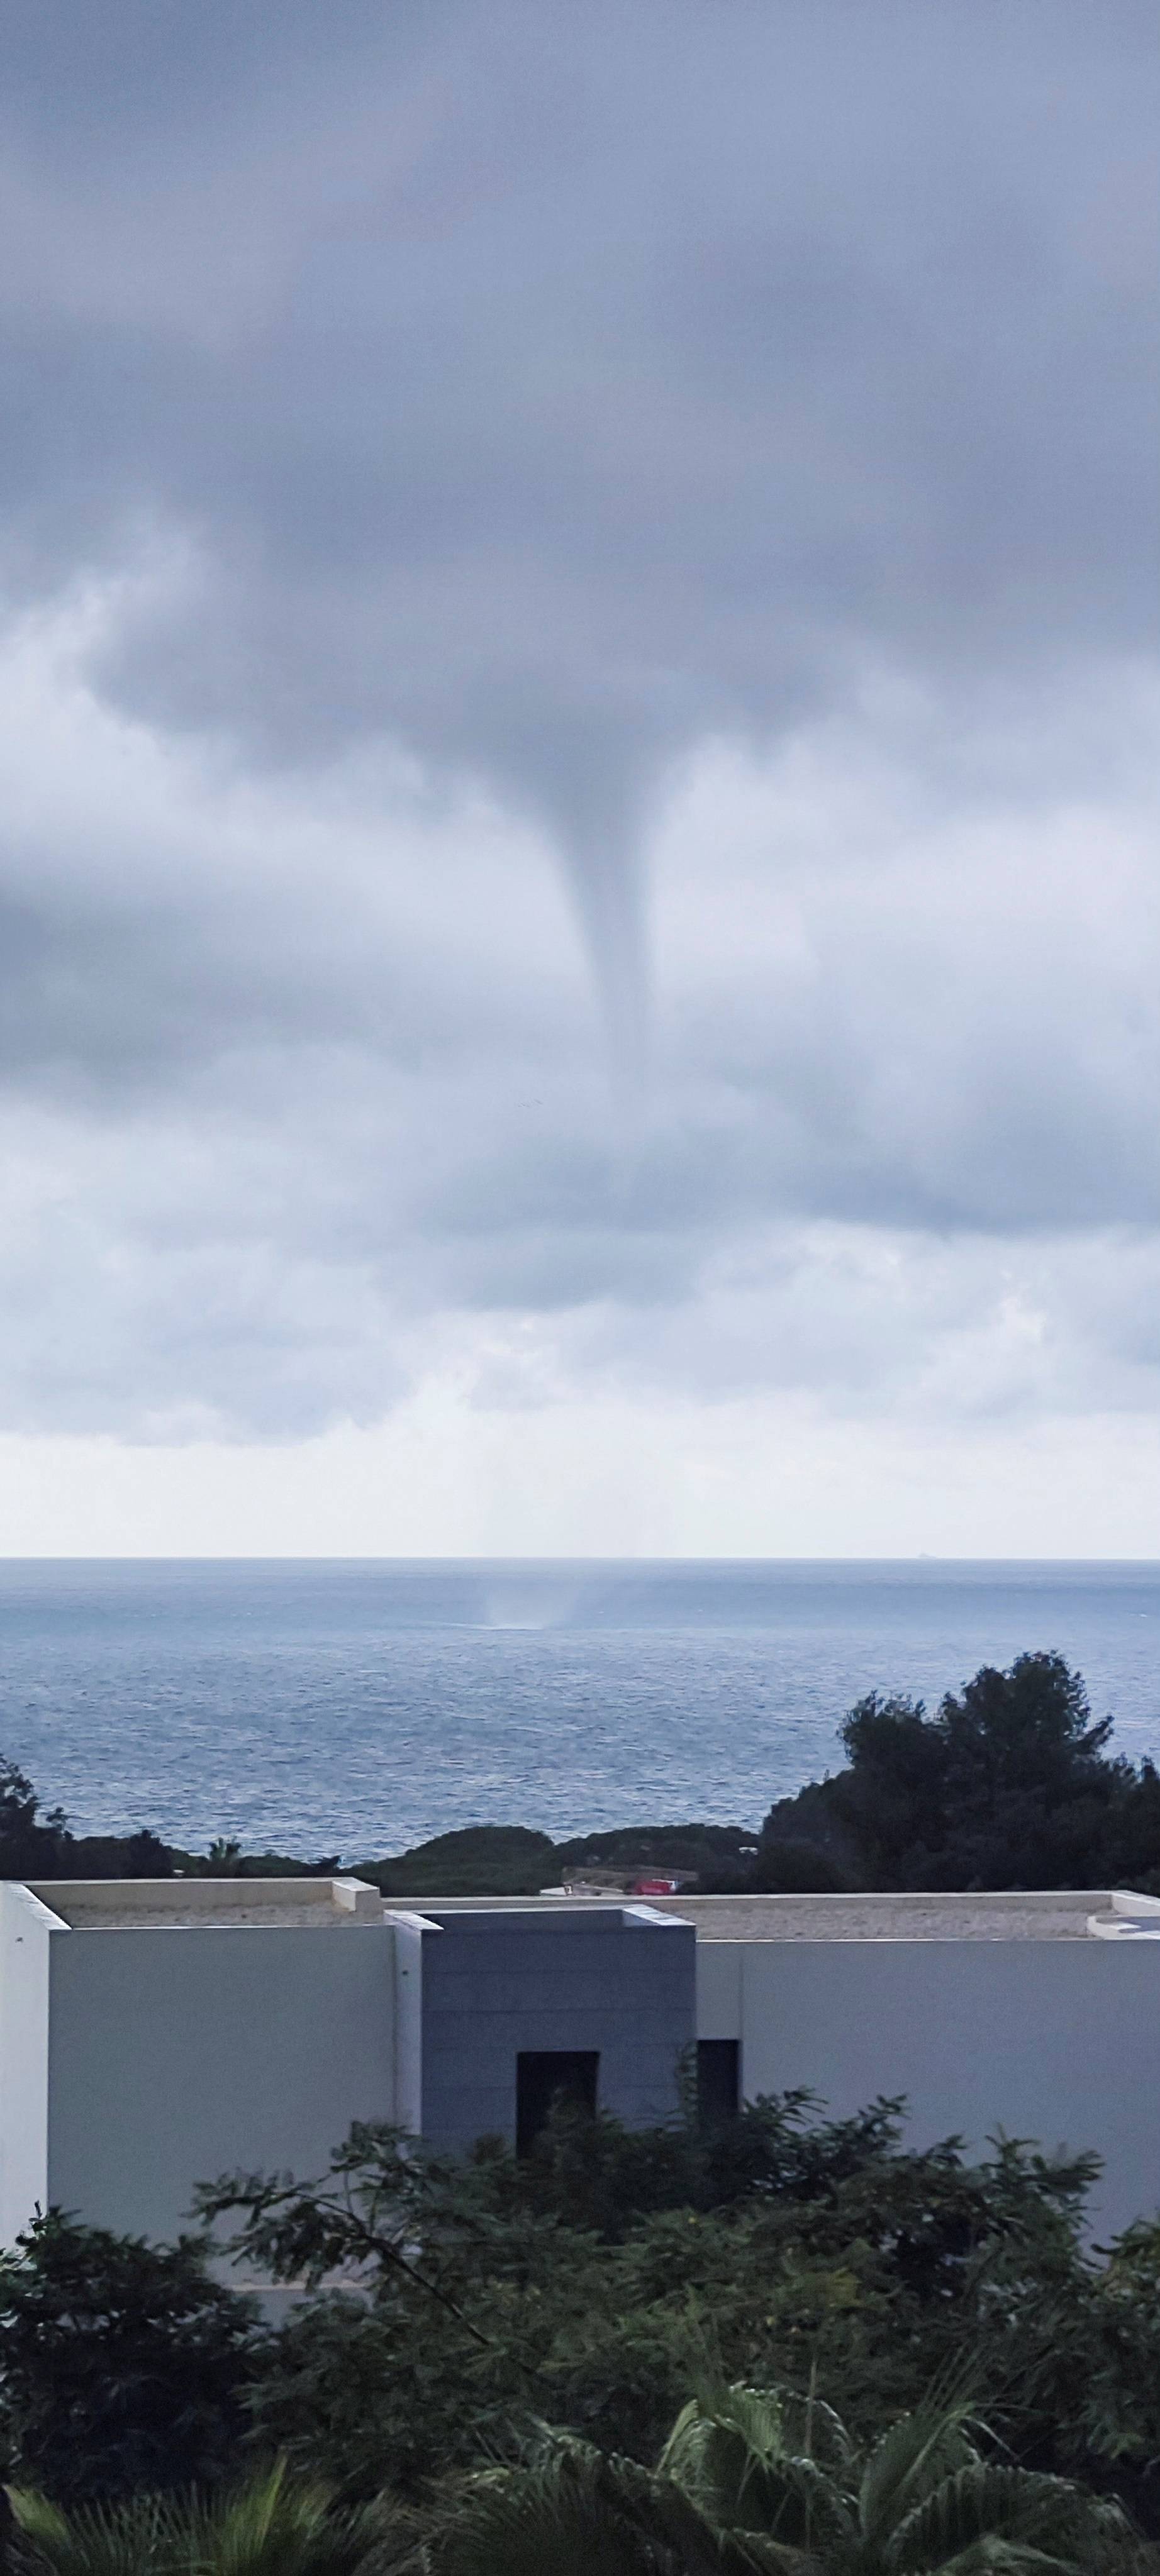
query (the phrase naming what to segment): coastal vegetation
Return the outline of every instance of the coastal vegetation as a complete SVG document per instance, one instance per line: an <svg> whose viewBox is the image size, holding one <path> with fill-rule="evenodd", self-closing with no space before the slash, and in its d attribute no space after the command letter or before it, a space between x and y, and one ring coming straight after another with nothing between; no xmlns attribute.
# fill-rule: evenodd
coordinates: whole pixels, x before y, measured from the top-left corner
<svg viewBox="0 0 1160 2576"><path fill-rule="evenodd" d="M592 1873L628 1883L635 1876L672 1874L692 1892L854 1892L858 1890L1131 1886L1160 1893L1160 1773L1149 1758L1136 1765L1111 1751L1112 1719L1093 1719L1082 1679L1057 1652L1021 1654L1006 1671L986 1666L930 1713L920 1699L870 1692L851 1709L838 1730L845 1761L834 1774L772 1804L760 1828L692 1821L591 1832L559 1841L524 1825L483 1825L440 1835L402 1854L348 1864L390 1896L524 1894ZM166 1844L147 1827L121 1836L76 1836L59 1810L43 1811L32 1783L12 1763L0 1763L0 1878L326 1874L341 1866L337 1854L308 1862L272 1852L244 1853L236 1842L219 1837L200 1853Z"/></svg>
<svg viewBox="0 0 1160 2576"><path fill-rule="evenodd" d="M1160 2222L1139 2221L1109 2246L1094 2245L1087 2215L1095 2158L1050 2159L1026 2141L997 2138L978 2162L953 2138L919 2153L903 2145L902 2104L883 2099L841 2122L791 2093L706 2121L690 2086L679 2117L645 2133L561 2104L527 2158L488 2138L457 2160L383 2127L356 2126L321 2179L239 2174L206 2180L188 2234L173 2246L120 2237L50 2209L0 2259L0 2473L9 2481L8 2561L40 2576L491 2576L761 2576L998 2576L998 2570L1160 2570ZM980 1673L937 1706L869 1693L843 1721L841 1768L771 1807L760 1829L691 1823L588 1834L560 1844L524 1826L476 1828L361 1868L389 1894L523 1892L574 1874L669 1872L706 1891L1130 1884L1160 1891L1160 1774L1122 1759L1063 1657L1041 1652ZM11 1877L331 1872L340 1864L247 1853L222 1838L193 1854L149 1834L79 1837L13 1765L0 1766L0 1871Z"/></svg>
<svg viewBox="0 0 1160 2576"><path fill-rule="evenodd" d="M984 1666L958 1694L948 1692L933 1715L912 1698L867 1695L850 1711L840 1730L846 1765L832 1777L776 1804L766 1818L748 1883L760 1887L791 1883L906 1889L1101 1887L1126 1883L1148 1892L1160 1884L1160 1773L1147 1758L1138 1767L1111 1753L1112 1719L1093 1720L1083 1680L1058 1653L1020 1655L1006 1672Z"/></svg>
<svg viewBox="0 0 1160 2576"><path fill-rule="evenodd" d="M562 2107L528 2159L488 2140L457 2162L380 2128L355 2128L322 2180L230 2175L202 2192L200 2229L175 2248L126 2241L49 2212L0 2261L0 2444L32 2561L58 2576L193 2565L172 2537L197 2490L204 2566L245 2567L203 2521L215 2496L225 2516L281 2462L278 2512L314 2514L314 2539L277 2562L306 2576L330 2576L317 2516L337 2516L334 2576L354 2576L347 2550L356 2528L388 2557L422 2547L434 2576L470 2576L474 2568L643 2572L796 2568L801 2576L875 2569L1155 2566L1141 2551L1160 2523L1160 2226L1140 2224L1100 2252L1084 2230L1093 2160L1053 2161L1009 2140L971 2164L953 2139L921 2154L902 2145L897 2105L878 2102L850 2121L828 2122L802 2096L781 2096L706 2130L692 2107L663 2129L635 2133ZM133 2541L147 2496L171 2498L168 2552L152 2558ZM224 2244L245 2277L294 2285L289 2303L256 2302L218 2277Z"/></svg>

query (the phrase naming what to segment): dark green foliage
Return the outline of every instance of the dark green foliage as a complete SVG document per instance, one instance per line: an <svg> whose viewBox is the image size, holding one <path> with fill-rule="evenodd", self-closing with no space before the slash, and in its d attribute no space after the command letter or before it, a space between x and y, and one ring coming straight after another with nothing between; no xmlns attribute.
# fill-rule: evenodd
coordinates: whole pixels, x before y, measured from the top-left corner
<svg viewBox="0 0 1160 2576"><path fill-rule="evenodd" d="M756 1836L746 1828L692 1823L685 1825L638 1826L594 1832L554 1844L548 1835L518 1826L478 1826L440 1835L394 1858L357 1864L357 1874L374 1882L387 1896L534 1894L568 1872L588 1867L628 1875L655 1870L694 1874L707 1885L721 1873L740 1877L756 1849Z"/></svg>
<svg viewBox="0 0 1160 2576"><path fill-rule="evenodd" d="M857 1883L857 1862L853 1853L843 1858L824 1839L814 1840L804 1832L782 1831L764 1832L753 1860L739 1871L705 1873L700 1883L702 1893L762 1893L796 1895L846 1893Z"/></svg>
<svg viewBox="0 0 1160 2576"><path fill-rule="evenodd" d="M695 1872L703 1879L734 1869L741 1870L755 1851L756 1837L752 1829L729 1825L710 1825L694 1823L629 1827L575 1837L555 1846L554 1860L557 1873L586 1865L631 1871L651 1869Z"/></svg>
<svg viewBox="0 0 1160 2576"><path fill-rule="evenodd" d="M58 1867L42 1875L87 1879L141 1878L156 1879L168 1878L174 1875L174 1854L149 1828L127 1836L75 1837L68 1833L63 1839Z"/></svg>
<svg viewBox="0 0 1160 2576"><path fill-rule="evenodd" d="M546 2418L603 2447L650 2459L688 2390L713 2379L816 2387L868 2444L934 2385L969 2377L1010 2464L1087 2480L1150 2510L1151 2462L1160 2456L1160 2229L1134 2229L1105 2268L1084 2247L1082 2209L1094 2162L1054 2163L1009 2142L972 2167L953 2141L922 2155L902 2150L893 2104L881 2103L850 2122L816 2121L802 2097L755 2104L726 2130L704 2138L691 2121L646 2134L561 2112L536 2156L521 2164L493 2141L464 2164L409 2148L392 2131L356 2129L323 2186L241 2179L208 2195L218 2218L233 2213L246 2266L316 2287L274 2340L253 2400L257 2438L356 2497L386 2482L410 2491Z"/></svg>
<svg viewBox="0 0 1160 2576"><path fill-rule="evenodd" d="M290 2479L284 2463L276 2463L238 2487L165 2496L143 2492L125 2500L65 2509L36 2491L15 2489L10 2497L24 2561L43 2576L360 2576L384 2576L413 2553L414 2532L406 2516L383 2503L356 2509L336 2508L326 2488L315 2482Z"/></svg>
<svg viewBox="0 0 1160 2576"><path fill-rule="evenodd" d="M953 2140L921 2156L903 2152L892 2103L832 2124L792 2096L756 2105L708 2136L689 2118L643 2135L563 2112L526 2164L486 2141L465 2164L434 2156L381 2129L356 2129L321 2186L240 2179L209 2194L208 2206L239 2221L247 2268L308 2286L278 2331L262 2331L247 2304L208 2278L195 2245L155 2249L49 2216L0 2265L0 2423L14 2471L66 2503L219 2478L247 2443L287 2453L297 2473L331 2480L349 2501L399 2484L413 2495L550 2420L594 2450L649 2461L692 2386L813 2386L868 2447L935 2386L968 2371L1003 2467L1075 2478L1125 2497L1151 2529L1160 2529L1160 2226L1135 2226L1099 2261L1082 2232L1090 2161L1060 2167L1008 2142L971 2167ZM389 1894L527 1893L573 1865L698 1867L702 1885L800 1890L847 1886L1160 1885L1160 1773L1111 1758L1108 1721L1093 1724L1081 1680L1054 1654L982 1671L930 1717L920 1703L868 1695L846 1718L843 1771L774 1808L754 1854L739 1829L678 1826L593 1835L562 1845L514 1826L446 1836L370 1871ZM215 1845L207 1858L169 1851L150 1836L74 1839L17 1770L0 1766L0 1864L10 1875L263 1874L328 1868Z"/></svg>
<svg viewBox="0 0 1160 2576"><path fill-rule="evenodd" d="M555 1849L548 1835L515 1825L474 1827L441 1835L395 1858L358 1865L357 1874L377 1884L385 1896L456 1894L533 1894L552 1880L556 1861Z"/></svg>
<svg viewBox="0 0 1160 2576"><path fill-rule="evenodd" d="M1106 1754L1112 1721L1093 1723L1082 1680L1057 1653L1020 1655L1006 1673L984 1666L959 1694L947 1693L933 1717L920 1702L870 1693L851 1710L841 1730L848 1766L833 1778L778 1803L766 1819L752 1885L774 1886L789 1854L797 1854L798 1884L932 1889L1133 1885L1148 1890L1160 1876L1160 1776L1147 1760L1138 1768ZM801 1878L799 1858L806 1844L829 1877Z"/></svg>
<svg viewBox="0 0 1160 2576"><path fill-rule="evenodd" d="M862 1888L961 1888L1131 1885L1160 1891L1160 1774L1148 1760L1137 1768L1108 1754L1111 1720L1092 1721L1082 1680L1056 1652L1019 1656L1006 1673L984 1666L959 1694L947 1693L933 1717L919 1701L870 1693L848 1714L841 1731L847 1767L774 1806L757 1841L744 1827L690 1824L629 1827L577 1836L559 1843L517 1827L480 1827L441 1836L393 1860L358 1866L389 1895L532 1893L577 1868L693 1872L701 1892L831 1893Z"/></svg>
<svg viewBox="0 0 1160 2576"><path fill-rule="evenodd" d="M37 1792L25 1775L13 1764L0 1759L0 1879L60 1879L64 1878L161 1877L172 1875L173 1858L166 1846L148 1829L121 1837L74 1837L60 1808L42 1812Z"/></svg>
<svg viewBox="0 0 1160 2576"><path fill-rule="evenodd" d="M1086 2481L1160 2526L1160 2227L1136 2226L1101 2261L1084 2241L1083 2213L1092 2160L1058 2164L1008 2142L972 2166L953 2141L920 2155L903 2150L892 2103L839 2123L816 2119L803 2096L763 2101L708 2137L690 2119L644 2134L561 2110L534 2156L522 2163L494 2141L459 2163L378 2128L356 2128L321 2184L239 2177L203 2195L219 2222L233 2222L246 2272L302 2286L278 2329L262 2330L245 2303L207 2277L193 2245L154 2249L50 2216L0 2266L0 2402L12 2474L67 2503L215 2479L256 2446L356 2503L386 2486L420 2500L437 2482L553 2422L601 2450L651 2460L690 2390L727 2382L815 2389L868 2447L935 2386L975 2392L1002 2464Z"/></svg>
<svg viewBox="0 0 1160 2576"><path fill-rule="evenodd" d="M275 1854L245 1855L236 1842L219 1838L203 1856L168 1845L148 1827L122 1835L74 1836L61 1808L43 1811L33 1783L13 1764L0 1757L0 1879L37 1880L102 1880L122 1878L163 1879L176 1874L249 1877L330 1875L340 1867L337 1855L311 1863Z"/></svg>
<svg viewBox="0 0 1160 2576"><path fill-rule="evenodd" d="M57 2211L36 2220L0 2260L0 2426L9 2461L21 2483L43 2487L58 2503L121 2496L136 2488L163 2489L216 2478L234 2462L247 2422L246 2393L262 2357L262 2339L250 2302L209 2278L197 2239L162 2248L78 2224Z"/></svg>
<svg viewBox="0 0 1160 2576"><path fill-rule="evenodd" d="M177 1874L194 1877L254 1879L292 1877L326 1877L340 1872L342 1864L338 1854L311 1861L271 1852L245 1853L234 1838L216 1837L205 1854L196 1854L171 1846L169 1857Z"/></svg>
<svg viewBox="0 0 1160 2576"><path fill-rule="evenodd" d="M40 1877L58 1874L56 1864L68 1838L65 1817L58 1808L42 1815L38 1797L32 1783L14 1764L0 1759L0 1878Z"/></svg>
<svg viewBox="0 0 1160 2576"><path fill-rule="evenodd" d="M429 2553L432 2576L617 2576L855 2576L998 2576L998 2570L1054 2569L1057 2576L1087 2576L1128 2567L1136 2551L1124 2516L1066 2481L988 2461L981 2453L962 2404L928 2403L898 2418L861 2457L840 2418L810 2395L735 2385L707 2392L685 2404L653 2470L557 2430L543 2430L517 2462L478 2470L434 2529Z"/></svg>

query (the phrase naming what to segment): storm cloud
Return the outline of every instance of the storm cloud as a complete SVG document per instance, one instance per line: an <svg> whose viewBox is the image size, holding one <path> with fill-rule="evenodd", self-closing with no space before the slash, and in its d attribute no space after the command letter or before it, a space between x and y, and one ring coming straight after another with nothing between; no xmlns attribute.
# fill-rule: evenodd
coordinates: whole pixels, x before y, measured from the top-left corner
<svg viewBox="0 0 1160 2576"><path fill-rule="evenodd" d="M43 2L14 12L4 110L0 974L2 1420L12 1430L275 1440L377 1418L433 1369L497 1404L549 1405L563 1388L643 1386L715 1403L750 1388L809 1388L829 1407L943 1417L1146 1409L1156 1398L1158 1215L1155 827L1155 28L1143 6L687 5L227 9L124 0L99 25Z"/></svg>

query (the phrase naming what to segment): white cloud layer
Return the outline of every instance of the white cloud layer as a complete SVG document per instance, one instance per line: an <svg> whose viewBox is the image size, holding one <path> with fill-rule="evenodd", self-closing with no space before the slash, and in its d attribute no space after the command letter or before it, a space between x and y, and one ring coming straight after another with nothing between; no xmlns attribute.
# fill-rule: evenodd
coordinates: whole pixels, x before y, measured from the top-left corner
<svg viewBox="0 0 1160 2576"><path fill-rule="evenodd" d="M863 21L834 5L655 11L440 5L404 29L356 6L340 53L330 14L303 1L252 38L213 4L179 29L123 0L105 66L75 60L52 7L19 39L7 116L5 309L41 387L35 420L14 412L0 507L0 1429L9 1447L3 1545L272 1547L790 1549L1150 1553L1160 1300L1155 726L1160 675L1149 574L1146 168L1156 129L1144 11L947 15L901 0ZM45 1515L53 1459L80 1517Z"/></svg>

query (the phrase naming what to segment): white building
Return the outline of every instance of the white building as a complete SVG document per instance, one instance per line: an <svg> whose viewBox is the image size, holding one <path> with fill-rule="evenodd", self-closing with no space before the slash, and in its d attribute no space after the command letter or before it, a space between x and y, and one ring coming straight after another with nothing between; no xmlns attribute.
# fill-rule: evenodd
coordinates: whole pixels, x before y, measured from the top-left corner
<svg viewBox="0 0 1160 2576"><path fill-rule="evenodd" d="M563 1898L437 1901L409 1912L352 1879L134 1881L0 1886L0 2238L9 2243L36 2208L54 2203L116 2230L171 2237L187 2218L195 2184L236 2168L319 2175L353 2119L384 2120L451 2147L490 2131L526 2141L558 2084L639 2124L675 2107L679 2067L696 2043L703 2085L716 2104L804 2085L841 2117L881 2095L905 2095L915 2145L958 2133L976 2150L998 2132L1105 2158L1096 2221L1105 2234L1160 2205L1160 1900L1103 1890L1061 1894L660 1898L637 1904Z"/></svg>

